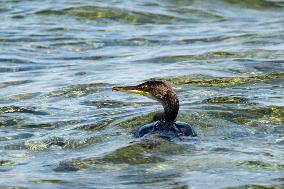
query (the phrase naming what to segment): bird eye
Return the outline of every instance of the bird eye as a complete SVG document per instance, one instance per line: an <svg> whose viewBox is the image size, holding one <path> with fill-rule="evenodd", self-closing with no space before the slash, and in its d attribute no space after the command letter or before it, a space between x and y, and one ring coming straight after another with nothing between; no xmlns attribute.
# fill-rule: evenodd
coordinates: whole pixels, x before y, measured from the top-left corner
<svg viewBox="0 0 284 189"><path fill-rule="evenodd" d="M148 86L144 86L146 85L142 86L141 85L141 89L144 91L148 91Z"/></svg>

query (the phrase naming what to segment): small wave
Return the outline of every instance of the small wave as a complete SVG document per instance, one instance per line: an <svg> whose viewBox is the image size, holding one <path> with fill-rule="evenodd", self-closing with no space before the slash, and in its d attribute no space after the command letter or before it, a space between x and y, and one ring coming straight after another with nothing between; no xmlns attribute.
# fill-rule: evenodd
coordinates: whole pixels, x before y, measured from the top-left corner
<svg viewBox="0 0 284 189"><path fill-rule="evenodd" d="M38 92L34 92L36 93L24 93L11 96L7 99L10 101L17 101L17 102L21 100L33 99L34 98L38 96L39 95L41 94Z"/></svg>
<svg viewBox="0 0 284 189"><path fill-rule="evenodd" d="M223 96L225 97L216 97L210 98L203 100L203 103L224 103L237 104L248 103L249 101L248 99L239 97L227 96Z"/></svg>
<svg viewBox="0 0 284 189"><path fill-rule="evenodd" d="M0 88L4 88L12 86L16 86L25 84L34 82L31 80L21 80L19 81L13 81L3 82L1 83L0 81Z"/></svg>
<svg viewBox="0 0 284 189"><path fill-rule="evenodd" d="M7 113L25 113L37 115L48 115L48 113L41 111L36 110L36 108L32 107L15 106L3 106L5 107L0 107L0 114Z"/></svg>
<svg viewBox="0 0 284 189"><path fill-rule="evenodd" d="M7 67L9 68L5 67L7 68L3 67L5 68L1 67L0 69L0 72L20 72L29 71L38 70L45 69L48 67L46 66L17 66L13 67Z"/></svg>
<svg viewBox="0 0 284 189"><path fill-rule="evenodd" d="M124 127L130 128L134 128L138 126L144 125L153 121L157 118L157 112L151 112L153 113L148 113L150 114L134 117L133 117L124 121L123 121L118 124Z"/></svg>
<svg viewBox="0 0 284 189"><path fill-rule="evenodd" d="M256 9L268 9L283 8L284 6L283 2L282 1L272 0L241 0L243 1L235 0L222 0L222 1L231 5L247 8Z"/></svg>
<svg viewBox="0 0 284 189"><path fill-rule="evenodd" d="M133 106L137 107L140 106L153 105L153 103L145 102L142 103L138 102L129 103L120 101L108 100L103 100L101 101L86 101L81 104L89 106L95 106L99 109L104 108L116 108L128 106Z"/></svg>
<svg viewBox="0 0 284 189"><path fill-rule="evenodd" d="M82 148L82 147L101 142L103 138L94 136L94 137L85 138L81 139L74 139L62 137L49 137L45 139L41 139L31 140L23 142L6 145L5 148L7 150L15 150L26 149L34 151L38 151L55 150L67 149Z"/></svg>
<svg viewBox="0 0 284 189"><path fill-rule="evenodd" d="M173 55L168 55L150 58L148 59L139 60L140 62L161 63L167 63L186 62L190 62L202 60L207 60L212 59L210 60L227 59L231 59L234 61L243 61L247 60L264 62L267 60L275 59L276 62L282 62L282 60L277 60L277 53L281 54L282 52L281 51L277 52L268 50L264 50L254 49L253 50L243 51L245 52L224 51L213 51L207 52L200 54L195 54ZM198 62L198 64L206 64L203 62Z"/></svg>
<svg viewBox="0 0 284 189"><path fill-rule="evenodd" d="M134 144L132 145L120 148L111 153L108 154L103 157L99 158L79 159L63 161L55 168L55 171L75 171L83 169L85 169L93 167L97 165L110 164L108 163L117 164L139 165L140 165L165 161L164 159L154 154L150 155L151 154L147 154L147 149L146 149L140 144ZM149 152L152 149L148 149Z"/></svg>
<svg viewBox="0 0 284 189"><path fill-rule="evenodd" d="M5 166L13 165L15 163L9 160L0 160L0 167Z"/></svg>
<svg viewBox="0 0 284 189"><path fill-rule="evenodd" d="M114 121L110 119L108 120L104 120L96 123L84 125L81 126L77 129L80 129L88 131L93 131L100 130L110 125L110 124Z"/></svg>
<svg viewBox="0 0 284 189"><path fill-rule="evenodd" d="M197 115L192 115L192 120L202 126L206 126L207 121L211 123L214 128L214 120L227 121L247 127L253 128L262 132L267 129L271 132L279 133L276 127L274 130L273 127L267 128L267 124L275 126L283 124L284 122L283 115L284 117L284 107L280 106L265 106L257 105L252 104L252 106L239 107L233 106L226 107L222 105L220 106L212 106L212 105L208 107L202 106L206 113L197 114L203 118L201 119L195 116ZM220 123L215 125L217 126L221 124Z"/></svg>
<svg viewBox="0 0 284 189"><path fill-rule="evenodd" d="M45 10L36 12L36 14L41 15L62 15L73 16L85 19L96 20L106 20L118 21L127 23L132 24L145 24L149 23L158 24L165 24L174 22L185 21L186 19L181 18L169 15L152 13L146 12L141 12L111 7L83 6L80 6L82 7L73 7L65 9L59 10Z"/></svg>
<svg viewBox="0 0 284 189"><path fill-rule="evenodd" d="M33 62L33 61L21 58L12 58L12 57L10 58L6 58L0 57L0 62L3 63L7 63L11 64L9 63L20 64L35 64L35 62Z"/></svg>
<svg viewBox="0 0 284 189"><path fill-rule="evenodd" d="M238 166L243 167L254 169L267 170L277 171L280 170L284 170L284 164L279 164L275 163L265 162L257 160L248 160L250 161L245 161L238 164Z"/></svg>
<svg viewBox="0 0 284 189"><path fill-rule="evenodd" d="M7 135L4 137L0 137L0 141L7 141L14 140L25 139L30 138L34 136L34 134L28 133L18 133L20 134L11 135Z"/></svg>
<svg viewBox="0 0 284 189"><path fill-rule="evenodd" d="M106 84L100 83L92 83L90 84L81 84L68 87L64 88L63 89L51 92L48 96L51 97L67 97L71 98L85 96L89 94L97 92L100 88L105 87Z"/></svg>
<svg viewBox="0 0 284 189"><path fill-rule="evenodd" d="M279 80L283 80L284 78L284 73L280 72L281 73L272 73L264 75L260 75L245 77L214 77L194 76L186 76L167 78L154 78L152 79L157 79L164 80L176 85L191 85L207 87L226 87L237 86L247 84L251 82L272 81Z"/></svg>

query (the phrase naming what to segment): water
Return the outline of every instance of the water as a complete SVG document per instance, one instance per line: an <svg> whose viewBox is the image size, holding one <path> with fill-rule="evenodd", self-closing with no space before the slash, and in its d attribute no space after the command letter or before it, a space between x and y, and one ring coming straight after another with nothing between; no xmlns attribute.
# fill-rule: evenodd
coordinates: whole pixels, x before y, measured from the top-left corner
<svg viewBox="0 0 284 189"><path fill-rule="evenodd" d="M176 188L284 188L284 26L284 2L275 0L223 0L211 1L185 0L145 1L139 0L127 1L47 0L43 1L19 0L1 0L0 5L0 76L0 188ZM159 112L162 107L156 102L141 96L110 92L113 86L136 84L151 78L158 78L171 82L182 102L178 120L190 123L199 135L198 139L185 138L181 140L165 141L154 137L147 140L137 139L133 136L133 130L151 121L155 113Z"/></svg>

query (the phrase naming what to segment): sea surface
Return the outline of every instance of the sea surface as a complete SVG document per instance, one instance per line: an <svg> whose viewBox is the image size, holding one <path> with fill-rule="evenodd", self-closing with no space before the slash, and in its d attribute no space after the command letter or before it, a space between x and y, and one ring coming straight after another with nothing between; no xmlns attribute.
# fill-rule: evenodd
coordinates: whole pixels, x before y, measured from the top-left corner
<svg viewBox="0 0 284 189"><path fill-rule="evenodd" d="M42 188L65 189L89 188L108 189L113 188L162 189L269 189L284 188L284 1L276 0L129 0L103 0L99 1L81 0L0 0L0 189L33 189ZM156 114L162 111L162 106L157 102L139 95L111 92L112 87L138 84L149 79L160 79L169 82L176 91L181 103L178 120L189 123L197 132L198 138L184 137L169 141L155 136L144 138L135 138L133 134L137 128L152 121Z"/></svg>

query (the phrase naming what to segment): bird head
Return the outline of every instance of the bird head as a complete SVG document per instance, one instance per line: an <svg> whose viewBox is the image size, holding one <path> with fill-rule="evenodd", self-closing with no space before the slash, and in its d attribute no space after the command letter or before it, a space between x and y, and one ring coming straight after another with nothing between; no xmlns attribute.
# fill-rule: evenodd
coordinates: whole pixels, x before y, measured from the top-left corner
<svg viewBox="0 0 284 189"><path fill-rule="evenodd" d="M152 80L154 81L147 81L143 83L136 86L130 86L118 87L114 87L113 86L112 91L125 92L137 94L145 96L156 100L161 101L165 100L166 97L173 93L175 94L173 90L170 85L166 83L167 82Z"/></svg>
<svg viewBox="0 0 284 189"><path fill-rule="evenodd" d="M179 107L179 101L177 96L175 92L170 85L163 81L151 80L153 81L147 81L143 83L136 86L115 87L112 88L112 91L116 91L123 92L133 93L145 96L154 99L158 101L163 105L164 109L164 120L169 121L175 121L175 119L178 113Z"/></svg>

